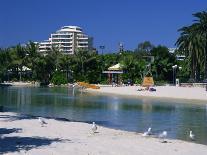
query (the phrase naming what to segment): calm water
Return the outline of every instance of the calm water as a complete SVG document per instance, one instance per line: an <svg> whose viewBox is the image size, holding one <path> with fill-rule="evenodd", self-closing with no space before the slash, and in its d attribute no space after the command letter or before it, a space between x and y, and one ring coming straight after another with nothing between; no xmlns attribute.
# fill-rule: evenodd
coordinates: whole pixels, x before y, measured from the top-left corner
<svg viewBox="0 0 207 155"><path fill-rule="evenodd" d="M188 135L190 130L192 130L196 136L196 142L198 143L207 144L207 105L203 104L185 104L186 101L147 99L148 98L140 99L133 99L117 96L94 95L77 91L70 88L31 88L10 87L6 88L0 88L0 105L3 105L12 111L38 116L43 116L65 118L77 121L90 122L94 121L101 125L108 127L125 130L139 132L145 131L148 127L152 127L153 132L157 134L164 130L168 131L169 137L188 141Z"/></svg>

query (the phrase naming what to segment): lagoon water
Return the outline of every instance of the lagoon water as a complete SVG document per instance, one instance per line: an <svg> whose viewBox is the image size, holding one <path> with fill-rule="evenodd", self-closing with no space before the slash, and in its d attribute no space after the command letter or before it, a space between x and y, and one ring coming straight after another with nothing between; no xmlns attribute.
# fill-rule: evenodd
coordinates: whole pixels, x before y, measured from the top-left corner
<svg viewBox="0 0 207 155"><path fill-rule="evenodd" d="M42 87L38 88L14 87L0 87L0 104L10 111L37 116L49 117L64 118L75 121L90 122L95 121L97 124L112 128L130 131L142 132L151 127L154 134L158 134L164 130L168 131L169 138L181 139L184 140L189 141L189 132L191 129L196 136L196 140L195 142L207 145L207 102L198 101L190 104L185 103L190 101L171 99L173 100L144 98L134 98L134 99L121 96L109 95L100 95L87 93L76 90L78 89L66 88L52 88Z"/></svg>

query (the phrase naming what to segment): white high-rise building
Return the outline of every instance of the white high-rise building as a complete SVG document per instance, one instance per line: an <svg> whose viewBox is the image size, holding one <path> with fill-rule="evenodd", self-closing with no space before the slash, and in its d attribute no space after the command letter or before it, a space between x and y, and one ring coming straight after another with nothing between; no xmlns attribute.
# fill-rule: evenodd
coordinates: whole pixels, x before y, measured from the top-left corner
<svg viewBox="0 0 207 155"><path fill-rule="evenodd" d="M44 40L44 41L39 43L39 52L44 53L45 53L51 50L51 38L48 39L50 40Z"/></svg>
<svg viewBox="0 0 207 155"><path fill-rule="evenodd" d="M93 48L88 46L92 45L90 43L90 38L85 34L83 32L81 28L77 26L65 26L60 29L56 31L57 32L51 34L51 37L47 40L40 43L39 44L39 51L41 52L45 52L49 51L52 47L53 46L57 48L65 54L74 54L74 53L77 48L81 48L88 49ZM91 41L92 43L92 40Z"/></svg>

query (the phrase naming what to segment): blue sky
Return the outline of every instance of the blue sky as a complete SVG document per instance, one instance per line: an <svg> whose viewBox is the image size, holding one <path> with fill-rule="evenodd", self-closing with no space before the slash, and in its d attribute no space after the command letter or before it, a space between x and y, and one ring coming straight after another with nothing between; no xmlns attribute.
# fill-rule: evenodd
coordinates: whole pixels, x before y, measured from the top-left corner
<svg viewBox="0 0 207 155"><path fill-rule="evenodd" d="M177 31L180 27L191 24L193 20L192 13L207 10L207 0L1 0L0 19L0 47L5 47L18 44L19 43L24 43L30 40L35 41L40 41L48 39L51 33L65 25L76 25L82 27L87 35L94 36L94 46L98 49L100 45L105 45L105 51L110 52L118 50L118 43L122 41L125 49L133 50L137 47L138 43L148 40L155 45L164 45L168 47L173 47L176 40L179 35Z"/></svg>

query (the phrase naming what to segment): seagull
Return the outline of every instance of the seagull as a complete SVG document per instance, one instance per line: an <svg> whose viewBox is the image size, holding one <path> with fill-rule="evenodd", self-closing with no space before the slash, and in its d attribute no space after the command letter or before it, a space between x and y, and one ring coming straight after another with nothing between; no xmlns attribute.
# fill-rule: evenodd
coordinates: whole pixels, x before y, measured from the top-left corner
<svg viewBox="0 0 207 155"><path fill-rule="evenodd" d="M168 141L165 141L165 139L167 136L167 131L163 131L160 135L159 133L159 138L162 139L162 143L166 143Z"/></svg>
<svg viewBox="0 0 207 155"><path fill-rule="evenodd" d="M195 140L195 136L192 132L191 130L189 136L189 137L191 140Z"/></svg>
<svg viewBox="0 0 207 155"><path fill-rule="evenodd" d="M145 137L151 135L152 134L151 129L151 128L152 127L148 128L148 130L141 135Z"/></svg>
<svg viewBox="0 0 207 155"><path fill-rule="evenodd" d="M46 124L48 124L40 117L39 116L38 120L42 127Z"/></svg>
<svg viewBox="0 0 207 155"><path fill-rule="evenodd" d="M92 130L94 134L97 130L97 124L96 126L95 122L93 122L92 126L91 130L92 128Z"/></svg>

